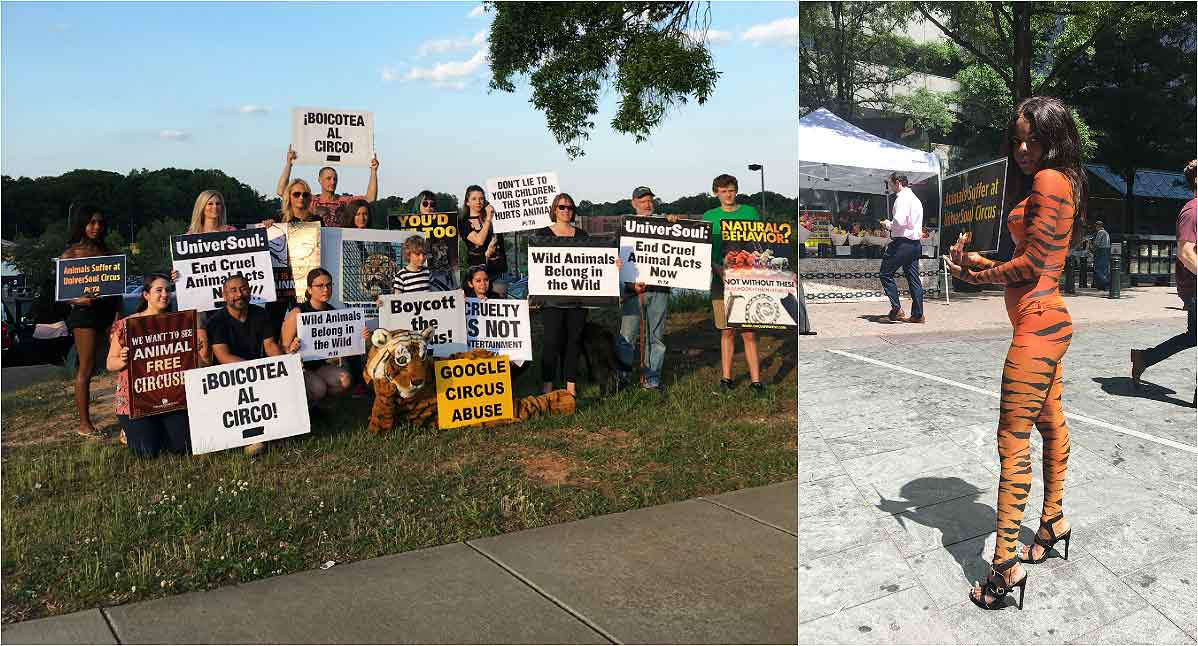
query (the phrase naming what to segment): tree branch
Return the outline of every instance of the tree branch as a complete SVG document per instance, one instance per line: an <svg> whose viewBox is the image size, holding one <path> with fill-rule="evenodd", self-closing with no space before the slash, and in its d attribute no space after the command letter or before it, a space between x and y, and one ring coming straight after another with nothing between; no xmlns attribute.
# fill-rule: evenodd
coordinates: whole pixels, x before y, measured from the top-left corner
<svg viewBox="0 0 1198 646"><path fill-rule="evenodd" d="M1134 7L1134 3L1122 3L1119 10L1109 19L1095 29L1088 39L1075 48L1066 56L1058 57L1052 69L1036 87L1033 94L1038 94L1049 82L1075 65L1081 53L1095 42L1098 38L1111 29Z"/></svg>
<svg viewBox="0 0 1198 646"><path fill-rule="evenodd" d="M1013 79L1009 73L996 63L992 57L983 53L966 40L962 35L939 22L927 9L922 3L915 3L915 7L923 16L937 27L952 41L972 53L979 61L993 69L1003 80L1013 94L1015 89Z"/></svg>
<svg viewBox="0 0 1198 646"><path fill-rule="evenodd" d="M1006 40L1007 38L1006 34L1002 28L1001 24L1000 7L999 3L995 2L991 2L990 5L994 26L997 34L1001 40Z"/></svg>

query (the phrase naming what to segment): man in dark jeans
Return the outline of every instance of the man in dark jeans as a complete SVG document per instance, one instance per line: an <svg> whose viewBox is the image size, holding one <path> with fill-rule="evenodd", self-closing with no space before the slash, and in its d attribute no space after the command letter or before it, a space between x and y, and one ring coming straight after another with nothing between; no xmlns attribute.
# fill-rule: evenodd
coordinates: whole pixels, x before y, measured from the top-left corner
<svg viewBox="0 0 1198 646"><path fill-rule="evenodd" d="M923 218L922 204L909 187L908 178L904 175L892 174L888 182L896 193L893 220L881 220L880 225L891 231L891 242L887 246L882 260L879 277L884 291L892 307L886 317L891 322L925 323L923 308L924 289L920 280L918 263L921 253L922 224ZM894 276L900 267L904 271L912 298L911 316L907 316L903 313Z"/></svg>
<svg viewBox="0 0 1198 646"><path fill-rule="evenodd" d="M1198 198L1193 198L1185 204L1178 217L1177 224L1177 238L1178 248L1175 275L1178 294L1185 304L1187 315L1187 331L1175 336L1154 347L1143 350L1132 349L1130 353L1132 366L1132 380L1135 387L1139 389L1142 373L1149 367L1196 345L1196 265L1198 261L1198 251L1196 247L1198 219ZM1184 175L1191 191L1196 191L1196 161L1191 161L1184 170ZM1193 405L1198 405L1198 388L1196 388Z"/></svg>

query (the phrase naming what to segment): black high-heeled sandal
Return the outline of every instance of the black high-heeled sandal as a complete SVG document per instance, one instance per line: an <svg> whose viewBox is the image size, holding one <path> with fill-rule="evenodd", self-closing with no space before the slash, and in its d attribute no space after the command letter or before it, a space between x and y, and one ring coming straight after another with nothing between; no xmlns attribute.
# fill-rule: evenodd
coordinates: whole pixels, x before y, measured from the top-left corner
<svg viewBox="0 0 1198 646"><path fill-rule="evenodd" d="M1031 548L1029 545L1027 554L1029 558L1025 559L1017 556L1022 563L1035 564L1043 563L1048 557L1055 544L1059 541L1064 541L1065 547L1063 554L1064 561L1068 559L1069 544L1072 530L1072 526L1060 536L1056 536L1052 526L1057 522L1063 519L1063 512L1048 520L1047 523L1041 522L1040 527L1037 531L1034 538L1034 544L1041 546L1043 550L1042 556L1038 559L1031 559ZM1039 529L1047 529L1050 539L1045 539L1041 538Z"/></svg>
<svg viewBox="0 0 1198 646"><path fill-rule="evenodd" d="M1019 563L1018 557L1003 562L991 567L990 573L980 595L976 597L972 588L969 594L970 600L976 605L984 609L997 609L1003 606L1003 599L1017 587L1019 590L1019 599L1016 607L1022 611L1027 579L1027 571L1019 581L1007 583L1002 573ZM987 595L993 598L988 604L984 599Z"/></svg>

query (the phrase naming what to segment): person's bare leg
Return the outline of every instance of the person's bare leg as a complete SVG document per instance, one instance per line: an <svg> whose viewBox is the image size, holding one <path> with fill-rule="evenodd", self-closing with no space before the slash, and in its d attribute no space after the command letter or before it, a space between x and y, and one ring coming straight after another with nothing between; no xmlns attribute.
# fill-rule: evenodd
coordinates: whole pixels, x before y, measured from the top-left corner
<svg viewBox="0 0 1198 646"><path fill-rule="evenodd" d="M741 335L744 347L745 358L747 363L751 381L755 383L760 382L760 376L756 337L754 332L750 331L742 331Z"/></svg>
<svg viewBox="0 0 1198 646"><path fill-rule="evenodd" d="M732 364L734 352L734 336L732 328L721 330L721 359L722 377L727 380L731 380L732 376Z"/></svg>
<svg viewBox="0 0 1198 646"><path fill-rule="evenodd" d="M75 379L75 402L80 421L78 428L79 432L86 435L93 435L97 432L90 418L90 382L96 362L97 330L88 328L75 328L73 333L78 362L78 367Z"/></svg>
<svg viewBox="0 0 1198 646"><path fill-rule="evenodd" d="M572 395L576 395L576 389L575 382L566 382L566 390Z"/></svg>

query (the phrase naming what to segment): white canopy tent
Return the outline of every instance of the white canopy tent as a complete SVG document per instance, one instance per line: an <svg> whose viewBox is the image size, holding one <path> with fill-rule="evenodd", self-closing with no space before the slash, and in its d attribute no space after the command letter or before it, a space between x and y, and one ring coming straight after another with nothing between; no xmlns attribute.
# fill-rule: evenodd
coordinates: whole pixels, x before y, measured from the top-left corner
<svg viewBox="0 0 1198 646"><path fill-rule="evenodd" d="M799 120L800 188L879 194L887 194L886 179L893 173L905 174L912 184L934 177L938 177L940 172L939 160L934 154L903 146L869 133L847 122L822 107Z"/></svg>

